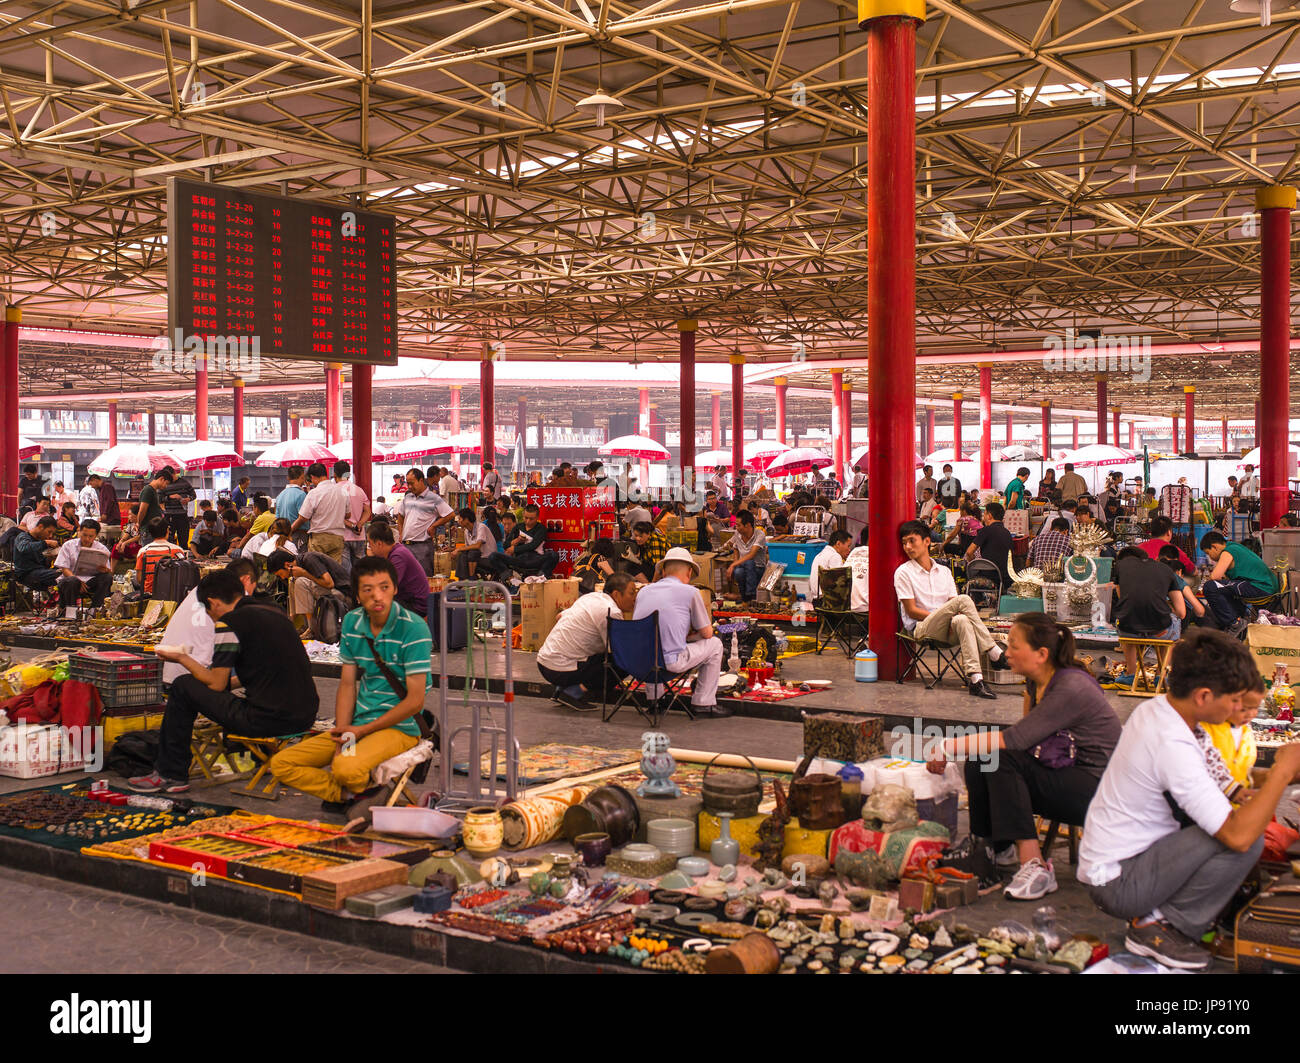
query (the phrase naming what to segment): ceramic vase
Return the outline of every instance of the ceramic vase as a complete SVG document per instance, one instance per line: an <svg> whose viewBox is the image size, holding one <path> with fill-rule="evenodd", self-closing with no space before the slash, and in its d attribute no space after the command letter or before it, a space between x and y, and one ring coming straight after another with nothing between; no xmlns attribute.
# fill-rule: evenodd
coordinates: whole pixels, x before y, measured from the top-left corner
<svg viewBox="0 0 1300 1063"><path fill-rule="evenodd" d="M481 859L499 851L503 841L503 823L501 815L496 808L489 806L480 806L469 810L465 817L463 831L463 843L466 850L473 856Z"/></svg>
<svg viewBox="0 0 1300 1063"><path fill-rule="evenodd" d="M710 848L710 857L713 863L718 866L734 865L738 862L740 850L739 843L731 837L730 828L731 813L722 812L717 814L719 822L719 836L712 844Z"/></svg>

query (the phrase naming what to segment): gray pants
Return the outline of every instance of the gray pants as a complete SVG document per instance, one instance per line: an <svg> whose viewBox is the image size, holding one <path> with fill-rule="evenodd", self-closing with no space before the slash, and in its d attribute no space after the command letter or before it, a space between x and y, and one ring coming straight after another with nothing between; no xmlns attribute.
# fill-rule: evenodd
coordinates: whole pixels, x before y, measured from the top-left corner
<svg viewBox="0 0 1300 1063"><path fill-rule="evenodd" d="M1194 825L1165 836L1145 851L1121 862L1121 873L1105 885L1087 887L1094 902L1109 915L1125 919L1141 917L1158 907L1167 921L1190 938L1198 939L1208 930L1258 860L1265 845L1261 836L1246 852L1233 851Z"/></svg>
<svg viewBox="0 0 1300 1063"><path fill-rule="evenodd" d="M431 540L426 539L422 541L404 543L420 564L427 576L432 576L434 567L433 544Z"/></svg>

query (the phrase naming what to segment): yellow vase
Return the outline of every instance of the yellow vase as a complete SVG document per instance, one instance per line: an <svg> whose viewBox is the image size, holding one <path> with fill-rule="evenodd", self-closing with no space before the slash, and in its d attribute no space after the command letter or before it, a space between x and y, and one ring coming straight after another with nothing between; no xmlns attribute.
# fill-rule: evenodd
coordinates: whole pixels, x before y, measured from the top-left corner
<svg viewBox="0 0 1300 1063"><path fill-rule="evenodd" d="M500 813L496 808L489 806L481 806L469 810L466 815L463 827L463 843L466 850L474 857L482 858L492 855L501 849L503 838L503 821Z"/></svg>

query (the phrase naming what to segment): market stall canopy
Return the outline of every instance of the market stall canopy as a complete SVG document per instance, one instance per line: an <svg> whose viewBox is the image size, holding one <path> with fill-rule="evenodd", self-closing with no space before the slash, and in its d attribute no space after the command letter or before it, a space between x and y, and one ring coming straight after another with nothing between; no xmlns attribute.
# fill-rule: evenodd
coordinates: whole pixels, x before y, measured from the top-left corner
<svg viewBox="0 0 1300 1063"><path fill-rule="evenodd" d="M330 445L329 449L335 454L337 460L345 461L351 464L355 463L353 452L355 442L351 439L345 439ZM388 460L390 453L376 444L372 443L370 460L372 464L382 464Z"/></svg>
<svg viewBox="0 0 1300 1063"><path fill-rule="evenodd" d="M615 438L602 446L596 451L603 456L615 456L654 461L668 461L671 455L669 451L655 440L639 435L629 435Z"/></svg>
<svg viewBox="0 0 1300 1063"><path fill-rule="evenodd" d="M790 450L788 446L776 440L757 439L744 443L743 454L745 463L763 471L778 456Z"/></svg>
<svg viewBox="0 0 1300 1063"><path fill-rule="evenodd" d="M930 464L940 464L944 462L963 461L970 461L975 460L975 455L956 455L953 448L941 448L925 456L919 465Z"/></svg>
<svg viewBox="0 0 1300 1063"><path fill-rule="evenodd" d="M88 466L88 472L101 475L142 476L169 466L178 471L184 469L184 462L171 450L140 444L121 444L101 452Z"/></svg>
<svg viewBox="0 0 1300 1063"><path fill-rule="evenodd" d="M336 460L335 453L318 442L299 439L290 439L270 447L257 458L254 464L258 467L287 467L297 465L306 466L316 462L331 464Z"/></svg>
<svg viewBox="0 0 1300 1063"><path fill-rule="evenodd" d="M1040 461L1044 459L1044 455L1034 447L1022 444L1014 444L998 449L996 453L998 459L1012 461Z"/></svg>
<svg viewBox="0 0 1300 1063"><path fill-rule="evenodd" d="M696 456L695 466L698 470L703 468L714 469L720 466L730 469L732 465L732 454L729 449L725 450L709 450Z"/></svg>
<svg viewBox="0 0 1300 1063"><path fill-rule="evenodd" d="M21 461L34 456L41 451L42 445L20 435L18 438L18 456Z"/></svg>
<svg viewBox="0 0 1300 1063"><path fill-rule="evenodd" d="M452 436L446 440L449 453L466 454L474 454L481 453L482 445L480 432L463 432ZM494 445L495 452L499 454L506 454L510 453L510 447L497 441Z"/></svg>
<svg viewBox="0 0 1300 1063"><path fill-rule="evenodd" d="M1056 465L1072 464L1077 468L1083 468L1113 465L1123 465L1138 461L1142 458L1139 453L1107 444L1092 444L1065 453L1057 460Z"/></svg>
<svg viewBox="0 0 1300 1063"><path fill-rule="evenodd" d="M1261 448L1257 447L1244 454L1236 468L1243 468L1248 464L1252 465L1255 469L1259 469L1261 465ZM1300 446L1293 444L1288 444L1288 451L1291 458L1288 465L1300 462Z"/></svg>
<svg viewBox="0 0 1300 1063"><path fill-rule="evenodd" d="M206 440L197 440L172 447L172 452L181 459L187 471L206 470L241 467L246 464L244 457L230 447L216 441Z"/></svg>
<svg viewBox="0 0 1300 1063"><path fill-rule="evenodd" d="M811 448L794 448L776 456L767 467L765 471L768 476L783 476L796 475L832 465L834 460L822 452Z"/></svg>
<svg viewBox="0 0 1300 1063"><path fill-rule="evenodd" d="M398 463L412 462L422 458L452 453L447 437L439 437L427 434L419 434L410 437L394 445L389 452L389 461Z"/></svg>
<svg viewBox="0 0 1300 1063"><path fill-rule="evenodd" d="M850 466L853 467L866 460L869 453L869 444L864 444L854 449L851 455ZM919 468L929 461L914 451L914 467Z"/></svg>

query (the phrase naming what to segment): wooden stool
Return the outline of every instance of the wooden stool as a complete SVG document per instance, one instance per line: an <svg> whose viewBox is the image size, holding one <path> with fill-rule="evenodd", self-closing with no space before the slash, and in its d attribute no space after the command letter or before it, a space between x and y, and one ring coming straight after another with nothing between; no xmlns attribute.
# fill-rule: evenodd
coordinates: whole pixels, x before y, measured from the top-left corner
<svg viewBox="0 0 1300 1063"><path fill-rule="evenodd" d="M281 787L278 781L269 771L269 760L283 748L301 739L303 734L266 737L251 737L231 734L226 737L228 741L240 747L254 759L255 769L250 776L239 776L248 779L246 785L232 790L237 794L276 802L280 795Z"/></svg>
<svg viewBox="0 0 1300 1063"><path fill-rule="evenodd" d="M1070 864L1075 865L1078 861L1078 847L1082 831L1082 827L1078 825L1064 824L1067 830L1065 837L1068 847ZM1041 850L1042 858L1045 862L1049 860L1052 847L1059 838L1059 830L1062 825L1061 821L1055 820L1049 822L1046 834L1041 844Z"/></svg>
<svg viewBox="0 0 1300 1063"><path fill-rule="evenodd" d="M1129 689L1119 691L1121 696L1140 697L1151 697L1165 692L1171 650L1175 642L1169 639L1149 637L1134 637L1121 635L1118 640L1119 647L1136 646L1136 665L1132 684ZM1148 648L1152 649L1156 656L1157 677L1154 686L1148 681L1143 660L1144 653Z"/></svg>
<svg viewBox="0 0 1300 1063"><path fill-rule="evenodd" d="M192 778L197 774L203 777L193 785L200 789L248 778L250 771L219 774L217 770L218 763L226 756L226 741L221 726L201 717L193 726L191 742L192 760L189 773Z"/></svg>

